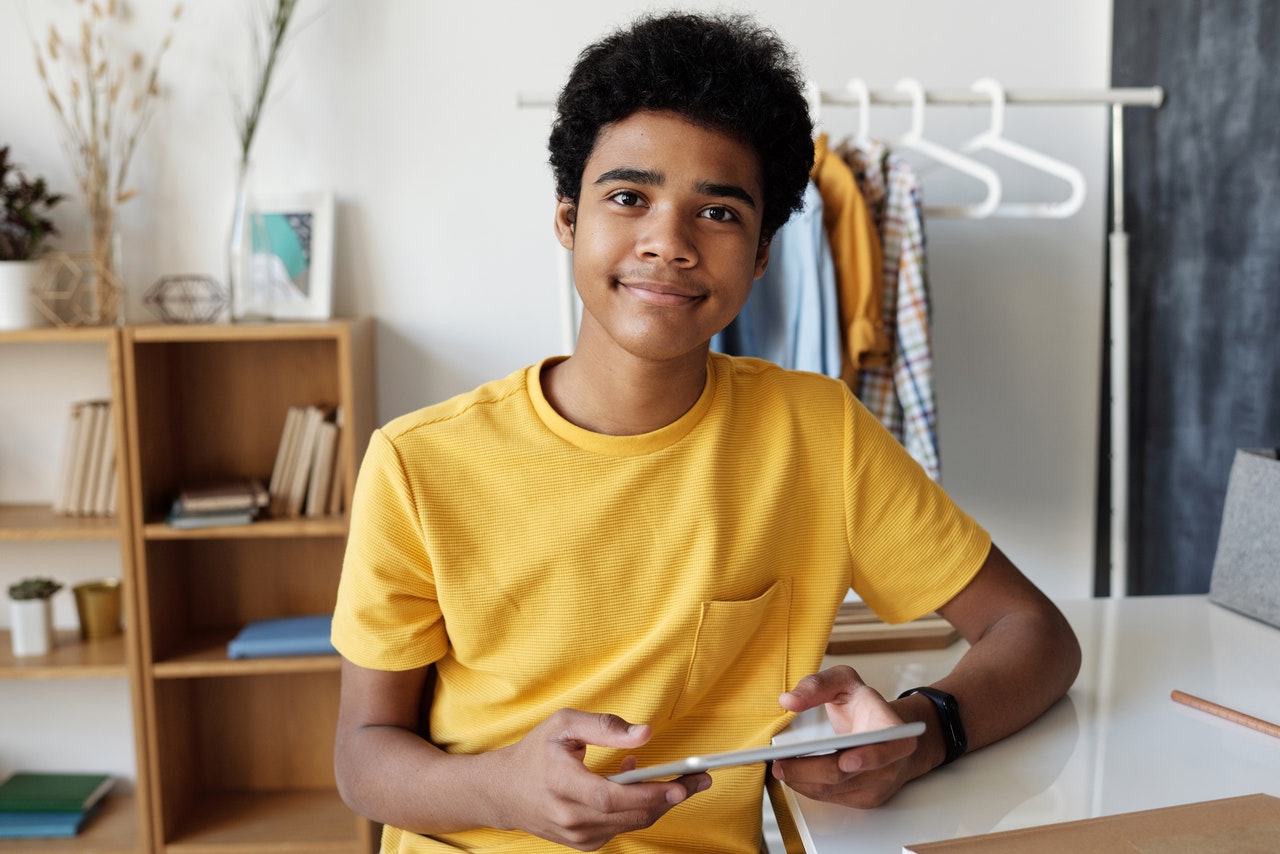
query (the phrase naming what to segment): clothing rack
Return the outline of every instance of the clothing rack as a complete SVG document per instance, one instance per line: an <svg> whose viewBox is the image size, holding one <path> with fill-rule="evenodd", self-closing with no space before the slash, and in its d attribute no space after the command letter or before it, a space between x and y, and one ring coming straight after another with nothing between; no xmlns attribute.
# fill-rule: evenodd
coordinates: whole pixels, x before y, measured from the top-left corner
<svg viewBox="0 0 1280 854"><path fill-rule="evenodd" d="M1124 176L1124 139L1123 116L1125 108L1160 108L1165 94L1160 86L1098 89L1003 89L1002 104L1040 106L1110 106L1112 230L1109 235L1108 301L1109 315L1107 348L1110 357L1109 562L1109 594L1119 598L1127 594L1129 426L1129 298L1128 236L1124 230L1123 180ZM908 78L889 89L871 89L855 79L842 91L821 90L811 83L811 109L827 105L861 107L872 105L920 108L925 105L993 107L993 95L979 88L924 89ZM566 351L571 353L577 328L569 254L563 251L559 257L559 272L562 285L562 320ZM555 96L542 93L517 93L517 108L554 108Z"/></svg>

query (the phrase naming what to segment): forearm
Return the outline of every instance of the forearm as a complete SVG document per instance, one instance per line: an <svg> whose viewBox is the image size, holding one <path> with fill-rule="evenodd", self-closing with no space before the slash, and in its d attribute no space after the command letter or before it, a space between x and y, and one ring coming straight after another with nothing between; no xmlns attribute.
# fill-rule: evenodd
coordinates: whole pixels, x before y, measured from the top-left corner
<svg viewBox="0 0 1280 854"><path fill-rule="evenodd" d="M414 733L398 727L370 725L354 729L339 739L334 758L338 787L345 802L359 814L382 823L420 833L448 833L480 827L501 827L504 823L498 807L503 801L501 775L496 773L493 754L466 756L447 754Z"/></svg>
<svg viewBox="0 0 1280 854"><path fill-rule="evenodd" d="M1071 687L1080 667L1080 650L1073 631L1057 609L1045 599L1035 606L1003 615L984 630L950 673L932 685L956 697L970 752L1004 738L1039 717ZM922 720L929 726L913 762L913 778L941 764L945 751L936 708L926 696L915 694L891 703L904 720Z"/></svg>

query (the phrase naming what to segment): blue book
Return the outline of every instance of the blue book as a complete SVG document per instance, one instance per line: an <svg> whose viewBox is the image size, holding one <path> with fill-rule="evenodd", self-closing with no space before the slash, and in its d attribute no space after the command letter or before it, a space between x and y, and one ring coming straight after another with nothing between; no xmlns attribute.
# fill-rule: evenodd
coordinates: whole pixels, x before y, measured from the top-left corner
<svg viewBox="0 0 1280 854"><path fill-rule="evenodd" d="M330 642L332 614L264 619L250 622L228 643L228 658L246 658L333 654L337 652Z"/></svg>
<svg viewBox="0 0 1280 854"><path fill-rule="evenodd" d="M82 811L26 811L22 812L8 811L0 812L0 839L69 838L77 835L97 810L98 803L89 809Z"/></svg>

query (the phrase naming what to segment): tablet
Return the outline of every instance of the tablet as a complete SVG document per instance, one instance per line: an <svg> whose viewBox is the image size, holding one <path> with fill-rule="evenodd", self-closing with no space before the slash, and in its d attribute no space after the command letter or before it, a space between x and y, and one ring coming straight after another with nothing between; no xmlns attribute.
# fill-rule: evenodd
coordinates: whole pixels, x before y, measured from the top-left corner
<svg viewBox="0 0 1280 854"><path fill-rule="evenodd" d="M882 729L829 736L820 738L699 756L691 756L675 762L640 768L611 775L606 779L620 783L628 783L680 776L723 767L822 754L854 747L918 736L925 731L924 722L912 722Z"/></svg>

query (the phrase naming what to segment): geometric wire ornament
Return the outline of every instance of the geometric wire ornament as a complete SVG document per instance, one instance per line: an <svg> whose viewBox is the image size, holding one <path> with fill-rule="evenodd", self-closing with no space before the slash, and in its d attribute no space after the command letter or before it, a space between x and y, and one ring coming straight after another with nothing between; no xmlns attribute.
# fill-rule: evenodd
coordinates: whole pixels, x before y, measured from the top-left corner
<svg viewBox="0 0 1280 854"><path fill-rule="evenodd" d="M195 274L163 276L143 296L143 304L163 322L169 324L186 323L205 323L214 321L229 304L229 297L226 287L212 277Z"/></svg>
<svg viewBox="0 0 1280 854"><path fill-rule="evenodd" d="M58 326L83 326L115 323L117 317L122 286L115 272L91 252L51 252L46 254L32 292L36 307L45 317Z"/></svg>

